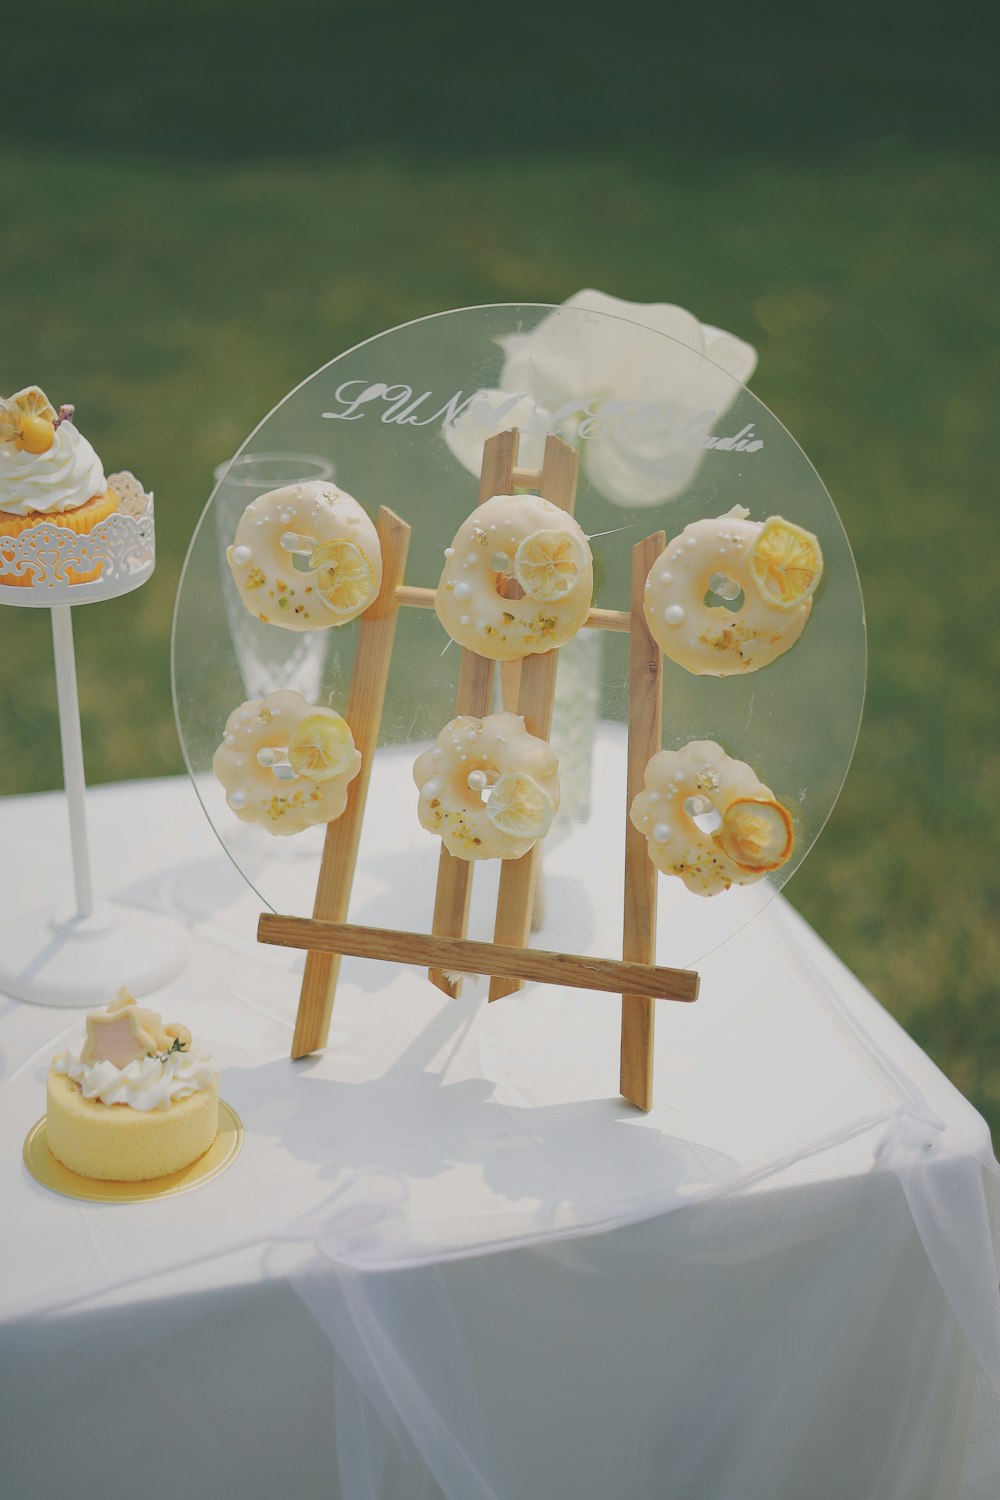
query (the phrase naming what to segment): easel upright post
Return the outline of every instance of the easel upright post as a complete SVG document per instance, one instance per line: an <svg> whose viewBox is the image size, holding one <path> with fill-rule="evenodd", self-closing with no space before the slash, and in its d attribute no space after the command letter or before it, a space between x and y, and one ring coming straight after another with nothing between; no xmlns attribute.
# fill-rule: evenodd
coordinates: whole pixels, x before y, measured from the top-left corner
<svg viewBox="0 0 1000 1500"><path fill-rule="evenodd" d="M431 934L441 937L464 938L467 931L473 872L470 862L454 858L442 844L440 854ZM519 446L519 429L512 428L487 440L484 447L478 502L482 504L496 494L512 494ZM481 718L491 713L496 663L463 647L459 675L455 713ZM431 982L451 998L458 997L462 980L453 978L441 968L433 967L427 971Z"/></svg>
<svg viewBox="0 0 1000 1500"><path fill-rule="evenodd" d="M633 826L628 814L635 797L643 788L646 764L661 749L662 723L662 655L646 624L643 606L645 583L651 567L665 547L665 533L661 531L638 543L633 550L632 559L628 745L623 938L623 960L655 965L658 871L648 856L645 836ZM652 1107L655 1000L647 995L622 994L620 1090L625 1098L646 1112Z"/></svg>
<svg viewBox="0 0 1000 1500"><path fill-rule="evenodd" d="M411 528L390 510L382 506L376 521L384 569L379 594L362 619L345 715L362 758L361 769L349 788L345 813L327 827L313 911L314 919L346 922L356 864L370 778L381 722L398 614L397 589L403 582ZM328 952L307 952L291 1053L294 1059L323 1048L327 1040L341 956Z"/></svg>
<svg viewBox="0 0 1000 1500"><path fill-rule="evenodd" d="M519 859L503 861L500 879L494 943L523 948L529 942L536 886L540 877L541 847L537 844ZM551 734L559 651L552 651L526 657L520 664L517 711L522 715L529 733L547 741ZM570 514L574 512L579 468L579 454L554 434L546 437L543 464L538 483L539 494ZM525 981L521 978L496 976L490 982L489 1000L493 1001L522 989Z"/></svg>

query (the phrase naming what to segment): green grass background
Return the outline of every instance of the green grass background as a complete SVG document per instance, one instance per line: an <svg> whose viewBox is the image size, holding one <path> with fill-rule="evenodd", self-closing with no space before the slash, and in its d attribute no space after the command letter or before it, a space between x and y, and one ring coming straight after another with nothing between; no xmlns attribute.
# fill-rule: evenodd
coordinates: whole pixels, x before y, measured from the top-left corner
<svg viewBox="0 0 1000 1500"><path fill-rule="evenodd" d="M363 336L436 309L502 300L558 301L588 284L635 301L674 300L757 344L761 363L751 386L797 436L825 479L852 539L866 597L871 662L867 711L852 774L822 842L789 889L797 906L996 1126L1000 1124L998 869L1000 618L997 469L999 179L993 69L984 9L840 6L834 11L780 3L766 14L727 2L696 15L662 6L552 4L534 12L400 3L176 3L151 17L125 0L97 0L83 8L57 3L6 17L0 116L0 392L34 381L78 407L79 423L111 467L131 466L157 491L158 573L139 594L76 615L84 736L91 782L180 771L167 679L169 622L182 556L218 464L292 384ZM0 618L0 793L17 794L61 783L47 615L5 609Z"/></svg>

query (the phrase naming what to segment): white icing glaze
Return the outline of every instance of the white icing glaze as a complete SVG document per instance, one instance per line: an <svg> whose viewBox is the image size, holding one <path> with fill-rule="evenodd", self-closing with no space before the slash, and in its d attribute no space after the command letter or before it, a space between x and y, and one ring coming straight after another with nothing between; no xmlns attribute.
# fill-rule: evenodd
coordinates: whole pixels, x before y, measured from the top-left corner
<svg viewBox="0 0 1000 1500"><path fill-rule="evenodd" d="M765 524L749 521L739 507L730 514L691 523L667 545L650 570L644 594L644 613L651 633L665 655L694 674L721 676L750 672L767 665L794 645L801 635L811 611L812 598L788 610L774 605L764 599L747 565L747 553ZM733 581L743 592L743 603L737 611L703 601L716 574Z"/></svg>
<svg viewBox="0 0 1000 1500"><path fill-rule="evenodd" d="M57 427L52 447L40 455L17 450L12 443L0 443L0 511L22 517L33 514L58 514L78 507L107 490L107 483L101 462L87 439L67 420Z"/></svg>
<svg viewBox="0 0 1000 1500"><path fill-rule="evenodd" d="M478 787L469 785L469 777L484 772L488 784L507 771L527 774L559 809L558 757L547 742L528 733L523 717L502 711L481 719L471 716L459 716L442 729L434 746L420 754L413 767L414 780L419 789L418 816L422 827L439 835L451 855L466 860L493 858L516 859L528 852L538 839L517 837L494 826Z"/></svg>
<svg viewBox="0 0 1000 1500"><path fill-rule="evenodd" d="M459 644L493 660L514 660L562 646L578 632L589 613L593 591L593 574L589 542L576 520L551 502L533 494L493 497L473 511L456 534L452 547L445 551L445 565L436 591L435 608L444 629ZM511 566L519 545L534 533L542 530L568 533L584 546L587 562L574 586L560 598L541 602L528 596L509 597L521 589L509 587L510 574L496 570L492 564L504 560Z"/></svg>
<svg viewBox="0 0 1000 1500"><path fill-rule="evenodd" d="M348 787L360 770L362 759L357 749L347 771L319 782L294 773L289 766L258 761L259 751L274 751L279 762L297 725L308 716L319 715L339 720L335 710L311 706L301 694L292 690L279 690L262 699L245 701L228 716L223 739L213 757L213 773L226 791L229 809L242 821L259 824L273 835L291 835L317 823L328 823L341 816L346 807Z"/></svg>
<svg viewBox="0 0 1000 1500"><path fill-rule="evenodd" d="M681 878L690 891L707 897L726 890L733 884L752 884L766 872L737 864L726 853L712 832L701 829L684 806L691 798L702 798L719 816L719 822L732 802L746 798L773 801L773 794L747 763L733 759L715 741L691 741L680 750L658 752L646 765L643 790L634 798L629 816L632 823L646 838L650 860L661 872Z"/></svg>
<svg viewBox="0 0 1000 1500"><path fill-rule="evenodd" d="M382 570L380 544L374 524L354 497L325 481L306 481L263 494L249 504L238 524L233 544L227 551L227 559L241 599L248 611L263 622L293 630L306 631L344 624L362 613L373 601L381 583ZM316 573L297 568L292 552L281 545L283 537L291 531L304 549L341 539L350 541L364 553L372 567L372 597L351 612L334 613L316 587Z"/></svg>
<svg viewBox="0 0 1000 1500"><path fill-rule="evenodd" d="M84 1036L72 1049L53 1060L53 1071L65 1075L80 1085L84 1097L110 1105L125 1105L142 1112L168 1109L172 1103L210 1086L218 1078L218 1071L209 1055L197 1049L135 1059L123 1069L108 1061L85 1064L80 1057L87 1040Z"/></svg>

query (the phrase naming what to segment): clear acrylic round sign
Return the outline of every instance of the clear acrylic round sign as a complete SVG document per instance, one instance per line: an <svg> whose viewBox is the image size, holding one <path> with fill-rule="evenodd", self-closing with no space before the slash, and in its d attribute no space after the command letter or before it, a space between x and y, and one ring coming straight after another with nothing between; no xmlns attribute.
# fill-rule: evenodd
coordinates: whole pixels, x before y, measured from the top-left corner
<svg viewBox="0 0 1000 1500"><path fill-rule="evenodd" d="M381 574L372 524L386 507L412 529L353 885L350 921L407 931L430 932L441 843L427 810L443 778L413 770L454 719L463 646L538 657L555 632L559 644L550 742L558 758L556 797L517 759L454 777L446 739L445 797L490 811L491 825L540 837L542 886L532 943L551 950L620 955L626 832L632 563L635 544L664 533L635 612L655 638L662 663L662 750L677 753L651 767L634 818L659 873L658 963L689 967L744 925L792 876L819 836L845 780L859 728L865 677L865 631L860 587L850 548L833 503L811 464L779 421L720 364L679 340L601 311L502 304L441 313L383 333L336 358L288 394L224 466L196 528L179 586L173 630L173 684L178 731L193 784L216 835L266 907L292 915L312 912L325 826L351 768L340 730L313 732L328 710L346 716L360 633ZM552 435L579 461L573 524L523 505ZM497 434L517 428L519 445L509 504L475 527L485 445ZM492 937L502 857L475 858L469 937ZM517 665L497 664L490 713L517 708ZM326 531L306 505L319 494L350 523ZM298 788L307 823L291 835L281 811ZM218 750L241 733L242 773ZM274 693L287 693L277 727L265 708ZM282 489L291 500L261 500Z"/></svg>

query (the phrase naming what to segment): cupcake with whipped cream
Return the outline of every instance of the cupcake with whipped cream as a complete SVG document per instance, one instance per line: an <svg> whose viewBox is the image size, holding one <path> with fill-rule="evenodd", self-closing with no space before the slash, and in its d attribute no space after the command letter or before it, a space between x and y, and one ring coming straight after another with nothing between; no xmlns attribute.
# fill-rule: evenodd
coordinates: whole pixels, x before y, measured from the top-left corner
<svg viewBox="0 0 1000 1500"><path fill-rule="evenodd" d="M121 506L121 496L107 478L101 462L89 441L72 425L73 407L63 406L57 412L43 391L33 385L0 402L0 536L15 536L46 521L84 535ZM32 574L0 573L0 584L31 586ZM68 571L69 580L78 584L101 577L101 567L93 571Z"/></svg>
<svg viewBox="0 0 1000 1500"><path fill-rule="evenodd" d="M163 1026L158 1014L139 1006L123 987L105 1010L88 1013L85 1033L74 1046L52 1060L47 1083L46 1138L53 1156L72 1171L86 1178L115 1181L145 1181L178 1172L201 1157L217 1138L219 1109L218 1070L208 1054L194 1045L188 1028L176 1022Z"/></svg>

